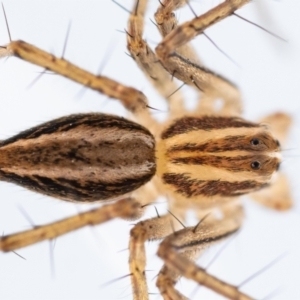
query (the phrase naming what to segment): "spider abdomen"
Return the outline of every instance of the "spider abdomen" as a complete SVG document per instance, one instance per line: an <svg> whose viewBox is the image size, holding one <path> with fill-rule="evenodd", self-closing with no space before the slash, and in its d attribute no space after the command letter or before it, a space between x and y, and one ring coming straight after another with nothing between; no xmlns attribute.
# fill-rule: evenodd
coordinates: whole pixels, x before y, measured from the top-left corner
<svg viewBox="0 0 300 300"><path fill-rule="evenodd" d="M54 197L70 201L96 201L114 198L132 191L149 181L155 173L156 169L154 138L148 130L138 124L125 119L111 115L99 114L78 114L61 118L42 124L1 142L0 147L0 179L18 184L29 189Z"/></svg>
<svg viewBox="0 0 300 300"><path fill-rule="evenodd" d="M203 117L185 117L177 120L162 133L162 139L158 146L160 154L160 161L164 161L164 164L158 163L158 173L162 180L163 184L167 185L169 190L193 201L204 203L218 201L222 198L229 198L252 192L268 185L272 176L277 170L279 166L279 144L266 127L259 124L249 122L239 118L231 117L201 116Z"/></svg>

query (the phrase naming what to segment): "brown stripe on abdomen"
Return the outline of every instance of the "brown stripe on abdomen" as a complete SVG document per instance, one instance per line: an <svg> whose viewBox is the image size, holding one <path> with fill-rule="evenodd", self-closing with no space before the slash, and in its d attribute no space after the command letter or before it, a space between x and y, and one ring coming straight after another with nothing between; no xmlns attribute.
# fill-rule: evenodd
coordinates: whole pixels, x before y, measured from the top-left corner
<svg viewBox="0 0 300 300"><path fill-rule="evenodd" d="M76 202L91 202L113 198L126 194L136 189L150 180L153 175L149 174L142 177L123 179L122 181L113 183L109 182L104 182L100 180L82 180L68 179L61 177L54 178L38 176L39 175L22 176L12 173L7 173L0 170L0 176L4 178L7 182L12 182L30 190L54 197L56 198L68 200Z"/></svg>
<svg viewBox="0 0 300 300"><path fill-rule="evenodd" d="M262 188L267 186L269 184L259 182L254 180L238 181L231 182L227 181L215 180L208 180L208 181L196 179L191 178L186 174L165 173L162 177L164 183L172 186L173 189L178 193L188 198L199 196L204 196L208 197L217 196L230 197L239 196Z"/></svg>
<svg viewBox="0 0 300 300"><path fill-rule="evenodd" d="M0 147L14 142L21 139L36 139L43 135L50 135L53 133L65 133L78 127L100 128L105 129L114 128L125 129L123 130L133 131L152 134L149 131L137 123L131 122L121 117L97 113L91 113L89 114L77 114L71 115L50 121L27 130L20 133L12 137L0 142Z"/></svg>
<svg viewBox="0 0 300 300"><path fill-rule="evenodd" d="M167 153L173 153L181 151L192 152L205 152L216 153L230 151L242 151L253 152L274 151L278 151L279 149L277 141L273 139L270 139L270 135L264 133L260 133L255 135L233 135L227 136L223 138L215 138L215 139L200 143L184 143L173 146L168 149ZM259 141L259 144L254 144L253 141L257 141L255 140Z"/></svg>

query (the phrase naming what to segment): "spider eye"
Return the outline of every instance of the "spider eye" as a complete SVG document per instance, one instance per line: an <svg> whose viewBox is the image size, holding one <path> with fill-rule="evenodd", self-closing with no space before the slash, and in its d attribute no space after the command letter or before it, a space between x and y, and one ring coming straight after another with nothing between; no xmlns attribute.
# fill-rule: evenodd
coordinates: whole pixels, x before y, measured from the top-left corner
<svg viewBox="0 0 300 300"><path fill-rule="evenodd" d="M278 163L277 166L276 171L278 171L280 167L280 163Z"/></svg>
<svg viewBox="0 0 300 300"><path fill-rule="evenodd" d="M276 140L276 143L279 148L280 148L280 144L279 140Z"/></svg>
<svg viewBox="0 0 300 300"><path fill-rule="evenodd" d="M256 161L253 161L251 164L251 168L255 170L261 169L260 168L261 165L260 162Z"/></svg>
<svg viewBox="0 0 300 300"><path fill-rule="evenodd" d="M251 145L255 145L253 146L259 145L260 141L259 139L255 138L254 137L251 141Z"/></svg>

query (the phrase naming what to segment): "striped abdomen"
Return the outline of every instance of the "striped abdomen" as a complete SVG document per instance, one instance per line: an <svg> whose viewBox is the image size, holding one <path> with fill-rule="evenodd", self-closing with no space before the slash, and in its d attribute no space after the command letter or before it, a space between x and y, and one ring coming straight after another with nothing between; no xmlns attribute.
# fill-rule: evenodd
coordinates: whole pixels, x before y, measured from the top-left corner
<svg viewBox="0 0 300 300"><path fill-rule="evenodd" d="M48 122L23 132L0 143L0 179L17 184L32 190L54 197L71 201L96 201L114 198L132 191L149 181L156 172L155 151L155 142L153 137L147 129L135 123L116 116L101 114L79 114L65 117Z"/></svg>
<svg viewBox="0 0 300 300"><path fill-rule="evenodd" d="M246 121L238 118L203 116L205 117L187 117L177 120L166 130L162 134L162 139L158 145L159 153L158 173L162 179L163 183L173 192L184 197L207 205L212 201L220 201L220 198L237 196L257 190L268 185L273 174L279 168L279 143L264 126Z"/></svg>

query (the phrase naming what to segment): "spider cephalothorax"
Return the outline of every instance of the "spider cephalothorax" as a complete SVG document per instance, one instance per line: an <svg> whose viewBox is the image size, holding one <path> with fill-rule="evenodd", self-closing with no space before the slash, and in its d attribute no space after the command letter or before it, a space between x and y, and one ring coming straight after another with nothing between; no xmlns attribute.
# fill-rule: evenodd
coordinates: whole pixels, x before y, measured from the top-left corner
<svg viewBox="0 0 300 300"><path fill-rule="evenodd" d="M185 117L176 121L162 133L162 138L159 144L160 160L158 172L164 182L172 192L178 193L194 202L208 206L217 201L226 201L231 197L245 194L259 189L268 185L272 176L279 166L279 147L278 142L272 135L265 126L249 122L239 118L231 117L223 117L205 116L203 117Z"/></svg>

